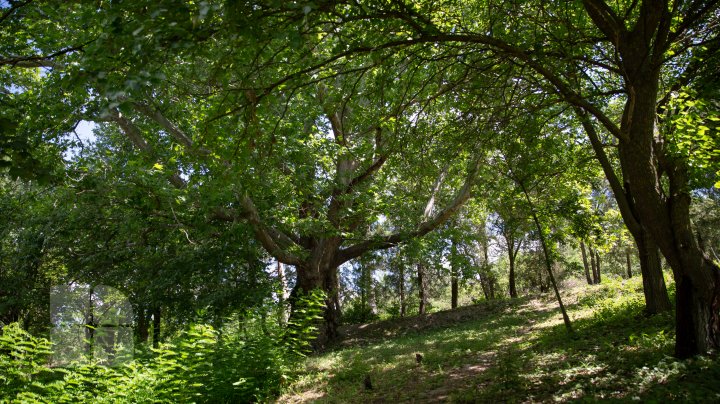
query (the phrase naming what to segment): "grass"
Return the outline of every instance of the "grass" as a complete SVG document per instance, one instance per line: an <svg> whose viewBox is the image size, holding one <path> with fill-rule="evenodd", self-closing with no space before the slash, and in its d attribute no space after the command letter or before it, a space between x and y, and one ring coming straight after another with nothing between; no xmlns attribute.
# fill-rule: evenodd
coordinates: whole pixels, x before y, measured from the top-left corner
<svg viewBox="0 0 720 404"><path fill-rule="evenodd" d="M720 362L717 358L701 357L685 361L677 361L671 357L674 342L673 319L671 313L647 317L643 312L644 305L640 277L628 281L608 280L602 285L574 287L563 292L575 330L574 336L566 332L555 301L549 296L528 297L497 302L488 302L454 312L443 312L415 319L404 319L401 324L391 321L360 329L353 330L352 346L342 348L308 359L298 381L288 387L279 402L361 403L372 402L458 402L595 401L600 400L664 402L670 399L688 402L720 402ZM365 389L363 381L369 373L373 390ZM423 354L422 364L416 363L415 353Z"/></svg>

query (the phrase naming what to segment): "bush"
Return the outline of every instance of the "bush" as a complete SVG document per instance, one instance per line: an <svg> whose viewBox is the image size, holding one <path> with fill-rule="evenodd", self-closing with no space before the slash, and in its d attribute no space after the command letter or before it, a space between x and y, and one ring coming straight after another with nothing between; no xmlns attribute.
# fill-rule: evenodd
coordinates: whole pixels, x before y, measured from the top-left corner
<svg viewBox="0 0 720 404"><path fill-rule="evenodd" d="M117 367L107 367L93 363L64 368L50 368L47 361L52 353L49 340L34 337L15 324L4 327L0 340L0 402L41 402L64 403L87 402L246 402L265 401L278 394L291 378L315 335L314 325L322 311L325 294L313 293L300 300L292 323L285 329L265 323L265 316L250 312L219 331L208 325L198 324L192 325L158 348L148 358L137 358Z"/></svg>
<svg viewBox="0 0 720 404"><path fill-rule="evenodd" d="M378 320L379 319L379 315L373 312L371 308L367 305L363 305L359 300L353 300L345 309L342 316L342 323L347 324L356 324L365 323ZM399 316L399 307L397 307L397 316Z"/></svg>

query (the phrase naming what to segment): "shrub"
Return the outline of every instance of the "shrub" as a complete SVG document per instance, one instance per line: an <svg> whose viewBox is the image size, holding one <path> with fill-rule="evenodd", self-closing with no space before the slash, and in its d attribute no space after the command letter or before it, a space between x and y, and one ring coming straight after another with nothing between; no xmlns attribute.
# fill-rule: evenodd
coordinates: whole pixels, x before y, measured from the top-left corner
<svg viewBox="0 0 720 404"><path fill-rule="evenodd" d="M300 298L292 321L286 329L266 324L262 312L249 312L219 331L208 325L200 324L192 325L155 350L147 358L137 358L117 367L108 367L93 363L64 368L50 368L46 361L52 353L49 340L34 337L15 324L4 327L0 340L0 402L50 402L54 403L99 402L245 402L266 401L279 393L293 375L315 336L315 325L322 312L325 296L319 291Z"/></svg>

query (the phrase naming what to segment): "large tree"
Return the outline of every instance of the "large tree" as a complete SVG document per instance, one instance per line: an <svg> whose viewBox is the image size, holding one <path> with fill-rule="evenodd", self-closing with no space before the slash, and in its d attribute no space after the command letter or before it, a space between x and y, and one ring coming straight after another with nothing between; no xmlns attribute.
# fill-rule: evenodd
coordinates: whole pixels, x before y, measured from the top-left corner
<svg viewBox="0 0 720 404"><path fill-rule="evenodd" d="M330 9L339 25L352 25L357 21L377 21L376 35L347 45L358 52L385 47L409 47L430 43L465 49L465 54L486 55L521 65L525 77L541 81L548 91L573 110L582 125L608 179L626 225L635 239L642 259L657 246L672 268L677 287L676 300L676 357L688 357L720 346L720 270L697 243L690 220L691 189L689 185L689 155L673 152L673 137L658 124L658 113L682 87L716 74L707 67L716 66L720 42L718 26L718 1L652 0L608 3L601 0L584 0L582 4L575 2L417 2L371 3L354 7L343 5ZM617 154L606 149L609 144L617 148ZM611 158L617 158L620 167L613 166Z"/></svg>

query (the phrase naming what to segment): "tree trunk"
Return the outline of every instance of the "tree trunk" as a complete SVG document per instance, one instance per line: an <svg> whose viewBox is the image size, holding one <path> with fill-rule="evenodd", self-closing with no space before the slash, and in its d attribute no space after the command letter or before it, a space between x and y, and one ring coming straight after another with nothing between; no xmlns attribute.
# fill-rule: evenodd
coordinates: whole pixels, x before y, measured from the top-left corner
<svg viewBox="0 0 720 404"><path fill-rule="evenodd" d="M280 288L278 292L278 304L279 308L278 313L278 323L280 327L284 327L287 323L288 319L288 313L286 305L289 293L288 292L288 287L287 280L285 272L284 264L279 261L277 263L277 272L278 280Z"/></svg>
<svg viewBox="0 0 720 404"><path fill-rule="evenodd" d="M509 293L511 298L515 298L518 296L516 286L515 261L516 256L514 253L514 244L508 244L509 271L509 276L508 280L509 284Z"/></svg>
<svg viewBox="0 0 720 404"><path fill-rule="evenodd" d="M631 259L631 255L630 248L626 248L626 266L628 279L632 278L632 272Z"/></svg>
<svg viewBox="0 0 720 404"><path fill-rule="evenodd" d="M589 248L590 262L592 274L593 284L595 284L599 283L597 272L597 268L595 258L594 248Z"/></svg>
<svg viewBox="0 0 720 404"><path fill-rule="evenodd" d="M137 328L135 331L136 339L136 343L141 344L147 343L149 336L149 318L148 311L144 305L138 305L136 309L137 324Z"/></svg>
<svg viewBox="0 0 720 404"><path fill-rule="evenodd" d="M586 280L589 285L593 285L593 281L591 278L590 274L590 270L587 257L586 249L584 241L581 240L580 244L581 248L581 251L583 262L585 272Z"/></svg>
<svg viewBox="0 0 720 404"><path fill-rule="evenodd" d="M657 246L647 232L643 230L636 241L639 253L639 257L646 305L645 311L649 314L655 314L666 311L671 310L672 306L667 291L661 266L661 262L659 252Z"/></svg>
<svg viewBox="0 0 720 404"><path fill-rule="evenodd" d="M399 277L398 287L399 291L400 307L400 316L405 318L406 312L405 286L405 268L403 262L399 266L399 273L398 277Z"/></svg>
<svg viewBox="0 0 720 404"><path fill-rule="evenodd" d="M597 271L598 280L597 283L598 283L602 282L602 278L600 275L600 254L597 249L596 251L595 249L595 268Z"/></svg>
<svg viewBox="0 0 720 404"><path fill-rule="evenodd" d="M152 314L153 320L153 348L158 348L159 346L161 334L161 311L160 307L155 307Z"/></svg>
<svg viewBox="0 0 720 404"><path fill-rule="evenodd" d="M619 154L628 192L635 200L640 223L660 249L673 270L676 283L676 337L675 354L679 359L706 353L709 349L720 348L720 268L710 260L698 246L690 223L689 210L691 201L687 172L683 162L670 160L667 156L657 154L655 144L656 106L660 69L642 62L646 51L638 52L636 41L642 38L627 38L627 43L622 43L624 64L633 69L625 80L630 93L623 116L623 124L621 128L628 136L619 142ZM663 172L667 174L667 193L661 182Z"/></svg>
<svg viewBox="0 0 720 404"><path fill-rule="evenodd" d="M458 306L458 296L459 292L458 279L458 270L456 264L451 263L451 308L455 310Z"/></svg>
<svg viewBox="0 0 720 404"><path fill-rule="evenodd" d="M569 333L573 333L572 325L561 298L552 269L552 259L548 250L544 233L537 214L531 199L525 186L521 181L515 179L516 183L520 186L525 196L526 201L530 207L532 217L537 229L539 238L544 255L546 267L550 282L556 296L566 329Z"/></svg>
<svg viewBox="0 0 720 404"><path fill-rule="evenodd" d="M425 276L425 270L423 264L417 264L418 291L419 297L419 314L421 315L426 313L427 305L426 281Z"/></svg>

